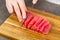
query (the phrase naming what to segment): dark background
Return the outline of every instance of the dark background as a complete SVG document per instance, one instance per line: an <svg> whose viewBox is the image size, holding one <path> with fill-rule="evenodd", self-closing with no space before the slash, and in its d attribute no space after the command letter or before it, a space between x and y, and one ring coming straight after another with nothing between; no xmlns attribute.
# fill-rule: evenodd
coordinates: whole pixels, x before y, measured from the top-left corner
<svg viewBox="0 0 60 40"><path fill-rule="evenodd" d="M57 15L59 15L60 17L60 5L53 4L48 2L44 0L39 0L37 4L33 6L35 8L39 10L43 10L54 14ZM8 12L5 5L5 0L0 0L0 25L7 19L10 14ZM32 5L31 1L33 0L25 0L26 4L26 5L31 7ZM5 38L1 36L0 36L0 40L10 40Z"/></svg>

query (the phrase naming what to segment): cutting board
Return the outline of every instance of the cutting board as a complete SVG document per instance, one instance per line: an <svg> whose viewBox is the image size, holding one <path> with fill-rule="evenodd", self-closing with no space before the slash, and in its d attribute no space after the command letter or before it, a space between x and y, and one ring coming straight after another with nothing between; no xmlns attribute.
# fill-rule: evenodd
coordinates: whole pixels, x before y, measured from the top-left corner
<svg viewBox="0 0 60 40"><path fill-rule="evenodd" d="M46 35L33 31L25 28L26 27L21 26L21 23L20 23L15 15L10 15L5 22L1 25L0 30L0 34L4 36L18 40L60 40L60 16L57 16L53 14L51 14L47 12L40 10L39 10L32 8L28 7L28 10L34 14L35 15L43 16L45 18L50 22L52 26L50 32Z"/></svg>

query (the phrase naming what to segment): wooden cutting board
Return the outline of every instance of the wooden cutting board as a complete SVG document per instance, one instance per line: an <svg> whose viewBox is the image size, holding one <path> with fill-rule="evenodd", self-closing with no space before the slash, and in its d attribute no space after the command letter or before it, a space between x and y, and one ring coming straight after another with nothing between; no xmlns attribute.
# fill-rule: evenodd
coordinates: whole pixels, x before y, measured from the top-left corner
<svg viewBox="0 0 60 40"><path fill-rule="evenodd" d="M43 16L44 17L50 22L52 26L50 32L46 35L39 33L36 32L25 28L23 26L22 27L20 22L19 24L17 17L14 15L10 15L5 22L1 25L0 30L0 34L10 38L13 38L19 40L60 40L60 16L57 16L43 11L35 9L28 7L29 12L30 11L35 15Z"/></svg>

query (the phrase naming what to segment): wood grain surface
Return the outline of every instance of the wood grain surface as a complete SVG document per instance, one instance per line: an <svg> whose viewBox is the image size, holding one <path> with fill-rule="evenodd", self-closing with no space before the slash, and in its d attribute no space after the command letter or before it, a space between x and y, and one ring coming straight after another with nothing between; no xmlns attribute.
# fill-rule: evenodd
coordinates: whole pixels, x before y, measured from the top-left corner
<svg viewBox="0 0 60 40"><path fill-rule="evenodd" d="M46 35L40 33L27 29L20 25L22 24L20 23L15 15L10 15L9 19L8 17L7 20L1 25L0 30L0 34L5 36L8 37L13 38L17 40L60 40L60 16L57 16L53 14L48 13L44 11L39 10L32 8L28 7L28 10L34 14L35 15L43 16L45 18L50 22L52 26L50 32Z"/></svg>

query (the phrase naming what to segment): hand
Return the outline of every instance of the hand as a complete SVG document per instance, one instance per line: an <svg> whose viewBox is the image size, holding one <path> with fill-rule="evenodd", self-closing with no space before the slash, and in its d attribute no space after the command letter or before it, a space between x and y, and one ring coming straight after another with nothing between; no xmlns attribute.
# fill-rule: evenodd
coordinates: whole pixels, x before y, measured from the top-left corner
<svg viewBox="0 0 60 40"><path fill-rule="evenodd" d="M20 23L21 22L23 18L24 20L26 18L26 14L27 8L26 8L24 0L6 0L6 6L9 12L10 13L11 13L15 12ZM31 1L33 2L34 5L37 1L38 0L36 0Z"/></svg>

